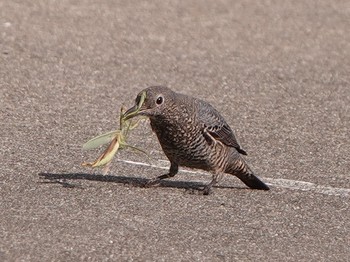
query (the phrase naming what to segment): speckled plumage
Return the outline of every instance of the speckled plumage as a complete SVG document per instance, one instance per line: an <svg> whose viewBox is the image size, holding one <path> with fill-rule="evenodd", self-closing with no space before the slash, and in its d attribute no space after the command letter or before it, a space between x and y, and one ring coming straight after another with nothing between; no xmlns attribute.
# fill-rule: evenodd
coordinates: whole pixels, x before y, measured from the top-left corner
<svg viewBox="0 0 350 262"><path fill-rule="evenodd" d="M165 154L172 164L168 174L160 176L152 181L153 184L161 179L174 176L177 172L179 166L202 169L213 173L213 179L204 190L204 194L209 194L211 187L217 182L219 174L224 173L228 173L236 176L242 180L246 185L252 188L268 190L268 186L261 181L250 169L240 154L247 154L240 146L236 139L232 130L218 111L205 101L174 92L168 88L160 86L155 86L144 89L136 98L137 105L142 92L146 92L146 99L138 113L149 117L152 129L156 134L163 150ZM128 112L133 111L134 107L128 110Z"/></svg>

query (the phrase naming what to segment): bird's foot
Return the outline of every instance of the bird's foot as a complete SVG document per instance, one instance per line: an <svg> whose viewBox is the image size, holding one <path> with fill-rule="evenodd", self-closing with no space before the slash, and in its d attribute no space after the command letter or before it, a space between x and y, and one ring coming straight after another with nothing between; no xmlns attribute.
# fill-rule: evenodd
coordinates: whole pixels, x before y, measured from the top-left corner
<svg viewBox="0 0 350 262"><path fill-rule="evenodd" d="M150 180L146 183L145 187L149 187L157 185L159 185L161 180L168 178L171 178L172 177L177 173L177 165L175 168L176 170L173 170L173 172L170 172L166 174L162 175L159 176Z"/></svg>
<svg viewBox="0 0 350 262"><path fill-rule="evenodd" d="M209 195L211 193L212 189L212 185L208 184L210 185L205 186L203 190L203 195Z"/></svg>
<svg viewBox="0 0 350 262"><path fill-rule="evenodd" d="M158 178L160 177L156 177L156 178L151 179L146 182L144 186L146 187L150 187L155 186L160 184L161 179Z"/></svg>
<svg viewBox="0 0 350 262"><path fill-rule="evenodd" d="M222 177L222 173L220 172L215 172L217 173L213 174L213 178L211 182L204 187L203 191L203 195L209 195L211 193L212 189L212 187L218 183L218 182Z"/></svg>

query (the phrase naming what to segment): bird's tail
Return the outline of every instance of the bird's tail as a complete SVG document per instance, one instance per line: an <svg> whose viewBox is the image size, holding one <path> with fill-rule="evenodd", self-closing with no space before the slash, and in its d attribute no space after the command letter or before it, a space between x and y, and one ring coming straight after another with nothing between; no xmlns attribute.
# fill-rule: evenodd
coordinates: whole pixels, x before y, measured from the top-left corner
<svg viewBox="0 0 350 262"><path fill-rule="evenodd" d="M246 163L242 157L236 157L236 159L230 163L226 169L226 173L228 173L236 176L245 184L249 187L253 189L264 190L269 190L269 188L260 178L255 175Z"/></svg>

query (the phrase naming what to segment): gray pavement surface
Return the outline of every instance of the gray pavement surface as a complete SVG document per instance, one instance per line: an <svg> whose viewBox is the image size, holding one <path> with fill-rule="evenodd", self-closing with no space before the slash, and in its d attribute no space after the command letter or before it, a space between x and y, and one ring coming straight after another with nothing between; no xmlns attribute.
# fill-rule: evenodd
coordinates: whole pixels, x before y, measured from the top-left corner
<svg viewBox="0 0 350 262"><path fill-rule="evenodd" d="M0 198L0 261L350 261L350 142L350 1L300 1L227 1L111 1L104 0L20 1L0 0L0 133L1 137ZM186 170L155 188L142 188L142 183L164 172L160 167L167 165L156 138L145 121L132 135L129 141L153 154L152 167L136 163L148 163L144 156L124 151L115 160L107 176L102 176L100 171L80 167L83 161L94 160L101 151L82 151L81 145L90 138L116 128L120 105L130 106L139 90L153 84L164 84L177 91L204 99L215 106L235 130L240 143L248 152L247 160L256 172L270 183L272 190L268 192L249 190L236 178L227 175L210 196L203 196L197 188L212 179L208 174L190 173Z"/></svg>

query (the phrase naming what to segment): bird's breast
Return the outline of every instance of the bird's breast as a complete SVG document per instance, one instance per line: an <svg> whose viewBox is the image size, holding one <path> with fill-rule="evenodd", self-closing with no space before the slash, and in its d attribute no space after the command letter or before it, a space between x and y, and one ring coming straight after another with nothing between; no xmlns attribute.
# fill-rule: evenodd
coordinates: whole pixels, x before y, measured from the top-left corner
<svg viewBox="0 0 350 262"><path fill-rule="evenodd" d="M217 145L208 142L202 131L203 129L201 125L192 121L180 121L176 122L166 121L156 121L151 119L151 127L156 134L163 150L169 160L177 163L180 165L195 168L210 170L215 163L219 153L220 154L222 153L217 150L222 150L222 148L217 149Z"/></svg>

